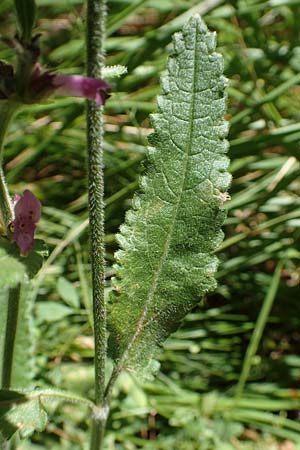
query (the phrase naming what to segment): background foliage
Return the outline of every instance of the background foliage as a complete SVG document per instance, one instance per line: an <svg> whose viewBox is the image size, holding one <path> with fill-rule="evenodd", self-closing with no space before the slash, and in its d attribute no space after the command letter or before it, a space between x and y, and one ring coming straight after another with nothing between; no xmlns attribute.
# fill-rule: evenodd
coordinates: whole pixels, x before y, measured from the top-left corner
<svg viewBox="0 0 300 450"><path fill-rule="evenodd" d="M155 109L155 96L159 91L158 78L165 65L173 32L180 29L187 16L194 12L202 13L209 28L218 32L218 50L224 55L226 76L230 79L229 93L230 147L232 183L228 217L224 229L226 238L219 253L218 289L188 316L180 330L166 342L158 378L143 385L124 373L117 386L120 401L114 400L107 438L107 449L176 449L180 450L292 448L299 443L300 375L299 334L299 225L300 221L299 164L300 39L298 26L300 18L300 1L290 0L271 1L171 0L109 0L107 64L123 64L128 66L128 75L113 82L114 92L106 107L106 143L107 291L109 291L114 251L117 247L115 237L136 188L150 128L148 117ZM85 172L84 102L76 99L60 98L45 104L28 107L13 121L8 138L5 169L12 193L31 188L43 203L43 219L38 230L49 246L50 258L40 273L35 313L38 337L36 381L32 384L44 389L50 386L70 389L79 394L93 394L93 346L90 323L90 280L88 260L87 206ZM45 66L67 73L84 73L84 5L82 0L38 0L39 14L37 31L42 33ZM87 411L75 405L59 406L53 402L48 408L51 420L44 433L36 433L22 449L82 449L87 441ZM283 261L282 276L258 353L253 360L249 381L243 394L238 400L234 400L234 388L239 378L245 353L259 312L269 291L273 274L278 261ZM2 0L0 5L1 35L11 35L15 32L11 0ZM0 59L12 60L11 50L0 43Z"/></svg>

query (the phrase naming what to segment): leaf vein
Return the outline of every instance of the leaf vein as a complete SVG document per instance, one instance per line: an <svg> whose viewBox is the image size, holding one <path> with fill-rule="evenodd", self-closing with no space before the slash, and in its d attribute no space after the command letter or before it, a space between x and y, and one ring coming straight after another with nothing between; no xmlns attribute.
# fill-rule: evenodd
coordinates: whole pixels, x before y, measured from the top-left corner
<svg viewBox="0 0 300 450"><path fill-rule="evenodd" d="M132 346L142 330L147 316L148 310L153 300L158 286L159 278L169 251L174 227L184 188L191 146L192 142L193 126L193 119L195 108L195 96L192 94L192 101L189 113L189 135L186 147L186 155L184 164L184 168L177 201L174 207L170 222L169 231L163 247L163 249L156 272L154 274L152 283L149 290L149 294L146 300L144 308L140 318L136 326L135 332L129 343L122 359L124 362ZM193 73L192 93L194 88L195 82L197 61L196 56L196 48L198 28L196 27L195 35L194 53L193 64L194 62Z"/></svg>

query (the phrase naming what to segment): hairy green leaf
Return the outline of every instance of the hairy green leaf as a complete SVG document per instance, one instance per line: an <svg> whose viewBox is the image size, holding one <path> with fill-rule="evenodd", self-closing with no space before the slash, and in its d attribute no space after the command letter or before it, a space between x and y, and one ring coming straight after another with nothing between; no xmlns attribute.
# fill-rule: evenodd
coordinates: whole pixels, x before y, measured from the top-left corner
<svg viewBox="0 0 300 450"><path fill-rule="evenodd" d="M0 237L0 264L1 268L0 273L0 289L12 287L16 286L19 282L23 280L25 275L31 278L35 275L42 266L43 256L45 253L44 245L43 241L37 240L35 243L34 251L30 252L27 257L20 256L20 251L16 244L13 244L5 238Z"/></svg>
<svg viewBox="0 0 300 450"><path fill-rule="evenodd" d="M5 366L7 359L5 353L10 352L12 360L12 368L11 385L18 388L25 387L32 381L34 374L34 346L35 330L32 318L33 294L32 284L25 279L18 288L2 289L0 292L0 307L2 319L0 326L0 378L1 384L6 377ZM11 336L14 334L14 326L18 327L16 333L12 342Z"/></svg>
<svg viewBox="0 0 300 450"><path fill-rule="evenodd" d="M9 440L17 430L20 432L21 437L25 438L32 434L35 430L42 431L45 427L47 423L47 415L42 404L39 395L32 398L27 397L25 393L9 390L0 390L0 432L3 437Z"/></svg>
<svg viewBox="0 0 300 450"><path fill-rule="evenodd" d="M0 260L1 264L0 279L0 309L1 313L0 334L0 382L7 386L8 381L14 387L21 387L28 386L34 375L34 336L35 332L32 317L33 295L34 290L29 279L33 277L38 271L42 264L45 251L43 241L36 241L34 250L26 257L20 256L19 248L14 244L4 238L0 238Z"/></svg>
<svg viewBox="0 0 300 450"><path fill-rule="evenodd" d="M1 389L0 392L0 436L9 439L18 430L22 437L27 437L35 431L42 431L46 426L48 419L47 413L45 408L52 403L71 403L80 405L81 407L87 407L92 411L95 405L90 401L70 392L50 389L18 390Z"/></svg>
<svg viewBox="0 0 300 450"><path fill-rule="evenodd" d="M223 63L221 55L215 52L216 41L214 33L209 32L201 17L192 17L181 33L175 34L173 55L169 58L167 74L162 80L163 95L158 98L159 113L152 116L154 132L149 141L154 146L149 148L147 173L141 183L142 193L134 197L133 210L129 212L118 239L122 249L117 254L117 280L111 304L110 325L110 347L119 369L124 367L137 370L147 367L159 346L178 326L181 320L192 307L197 304L203 295L214 288L216 284L214 276L217 266L217 260L214 253L224 237L221 228L226 215L223 205L230 180L227 170L229 161L226 155L228 144L225 138L229 129L223 117L227 106L224 91L226 80L223 76Z"/></svg>
<svg viewBox="0 0 300 450"><path fill-rule="evenodd" d="M14 357L13 362L12 386L20 388L23 387L28 387L32 382L35 372L35 357L34 357L36 330L34 325L32 311L34 302L33 291L34 291L31 282L22 283L19 300L18 323L17 331L15 339Z"/></svg>

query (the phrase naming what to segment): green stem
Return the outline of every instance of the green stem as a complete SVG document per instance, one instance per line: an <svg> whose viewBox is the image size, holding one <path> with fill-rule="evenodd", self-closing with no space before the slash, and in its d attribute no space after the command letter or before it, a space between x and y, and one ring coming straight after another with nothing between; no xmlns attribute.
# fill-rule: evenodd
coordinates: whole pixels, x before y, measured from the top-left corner
<svg viewBox="0 0 300 450"><path fill-rule="evenodd" d="M18 106L18 104L14 102L2 100L0 103L0 156L0 160L2 163L2 157L3 147L4 141L9 124Z"/></svg>
<svg viewBox="0 0 300 450"><path fill-rule="evenodd" d="M1 380L2 388L10 388L13 366L14 346L17 330L20 290L20 285L16 288L10 289L9 293L4 343ZM18 103L7 101L1 101L0 106L0 217L3 221L3 224L6 230L14 216L12 200L11 199L5 179L5 176L3 170L3 161L4 141L10 122L18 107ZM12 443L2 439L0 443L1 450L12 450Z"/></svg>
<svg viewBox="0 0 300 450"><path fill-rule="evenodd" d="M0 105L0 216L2 216L3 221L6 228L13 219L13 206L6 183L2 165L3 159L3 153L4 141L7 130L10 122L18 106L15 102L2 101Z"/></svg>
<svg viewBox="0 0 300 450"><path fill-rule="evenodd" d="M11 384L12 371L13 365L14 347L17 330L19 310L19 303L21 288L20 284L15 288L11 288L9 291L7 314L5 333L4 344L4 348L2 370L2 388L6 389L10 388Z"/></svg>
<svg viewBox="0 0 300 450"><path fill-rule="evenodd" d="M261 340L262 335L266 324L279 286L282 268L282 261L279 261L273 276L272 281L269 288L265 298L252 334L246 353L243 363L241 374L237 385L235 397L238 398L243 394L244 388L250 372L253 360L253 358L256 353Z"/></svg>
<svg viewBox="0 0 300 450"><path fill-rule="evenodd" d="M108 381L104 396L106 404L110 404L113 388L119 376L123 369L122 361L117 365L115 366L110 377L109 381Z"/></svg>
<svg viewBox="0 0 300 450"><path fill-rule="evenodd" d="M13 211L13 206L12 202L7 186L5 179L4 173L1 164L0 166L0 219L2 216L4 226L6 231L9 224L10 224L13 219L14 212Z"/></svg>
<svg viewBox="0 0 300 450"><path fill-rule="evenodd" d="M101 450L108 411L103 405L105 385L105 370L107 339L106 332L106 310L104 294L104 285L105 281L104 274L105 263L104 232L104 195L103 154L103 127L102 108L98 108L95 103L88 101L87 110L87 140L88 164L89 210L91 249L92 280L93 290L93 313L95 344L95 401L98 412L94 413L90 450ZM100 78L104 62L104 42L106 27L106 0L87 0L87 73L89 77Z"/></svg>

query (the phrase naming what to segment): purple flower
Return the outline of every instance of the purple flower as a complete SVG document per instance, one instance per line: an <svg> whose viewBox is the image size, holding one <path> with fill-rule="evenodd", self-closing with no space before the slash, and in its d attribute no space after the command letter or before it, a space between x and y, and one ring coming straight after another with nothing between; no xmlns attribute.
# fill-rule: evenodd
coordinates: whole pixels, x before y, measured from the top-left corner
<svg viewBox="0 0 300 450"><path fill-rule="evenodd" d="M22 256L27 256L34 246L34 235L37 223L41 216L41 202L35 197L33 193L28 190L24 190L23 196L17 195L15 198L14 213L15 211L15 219L11 224L12 240L16 242L20 249Z"/></svg>
<svg viewBox="0 0 300 450"><path fill-rule="evenodd" d="M104 81L100 79L96 79L77 75L56 75L52 80L52 85L57 88L57 92L63 95L71 96L84 97L95 101L98 106L104 104L106 100L109 96L110 86Z"/></svg>
<svg viewBox="0 0 300 450"><path fill-rule="evenodd" d="M98 106L104 104L109 95L111 88L104 80L77 75L57 75L50 71L43 71L43 70L39 63L36 63L31 75L30 88L32 98L36 101L47 97L53 93L56 92L61 95L81 97L87 98L95 101Z"/></svg>

